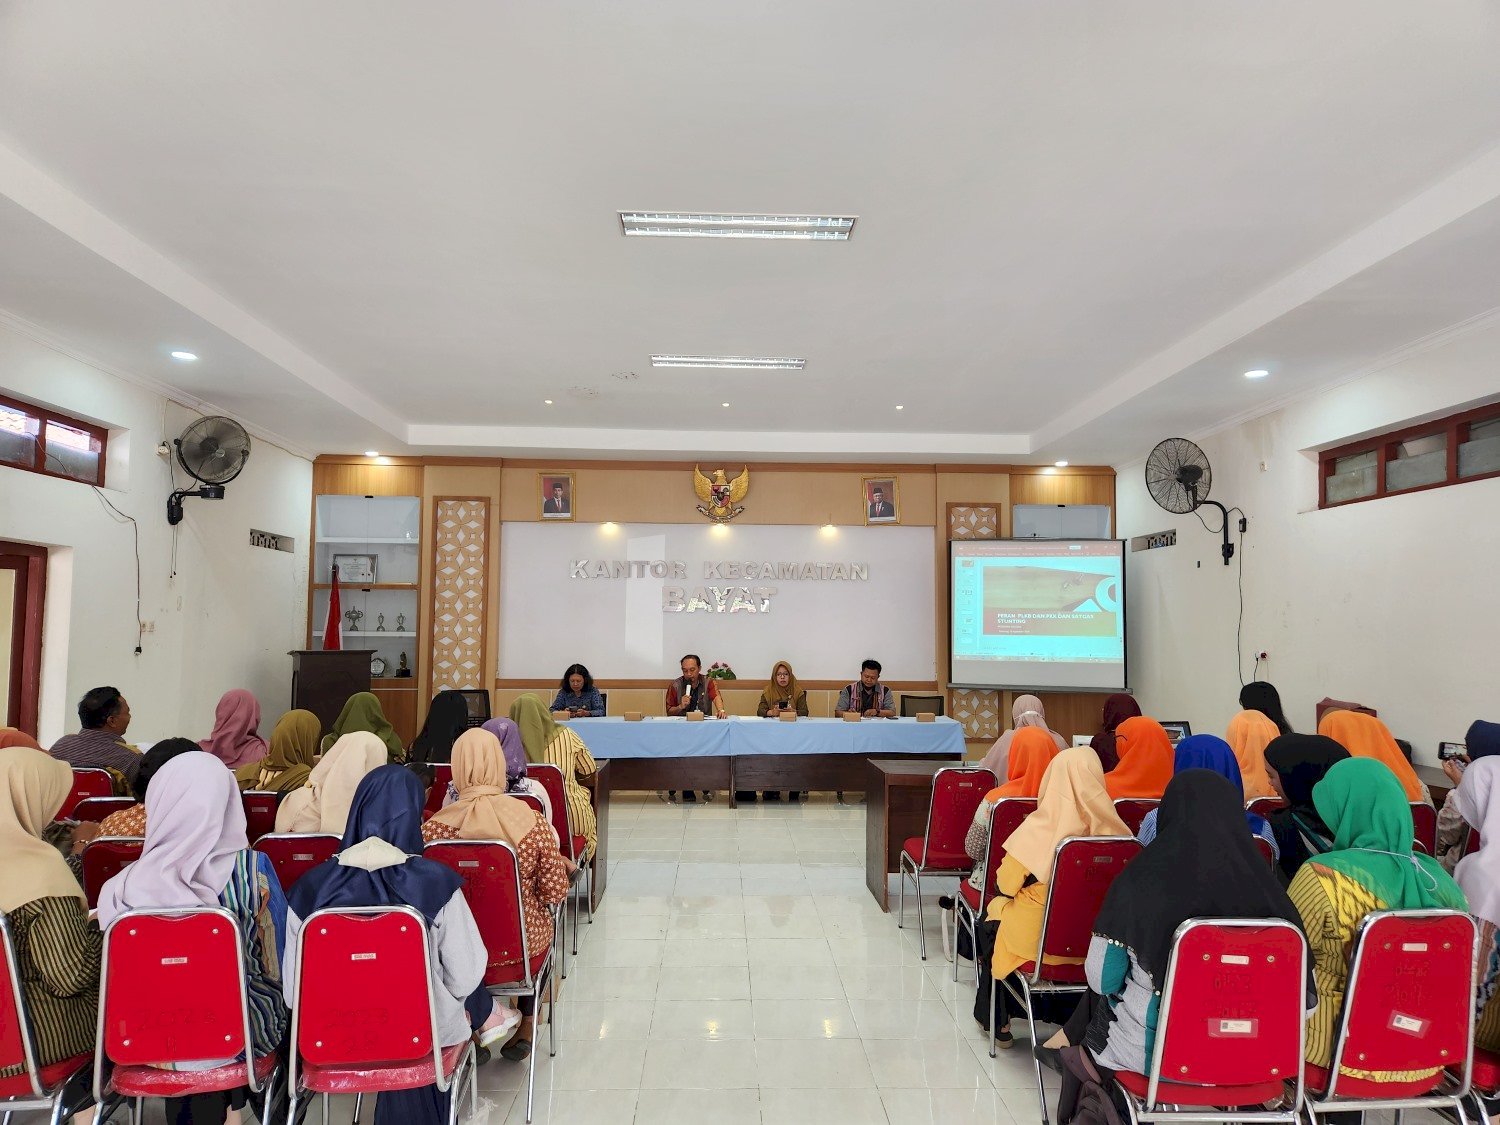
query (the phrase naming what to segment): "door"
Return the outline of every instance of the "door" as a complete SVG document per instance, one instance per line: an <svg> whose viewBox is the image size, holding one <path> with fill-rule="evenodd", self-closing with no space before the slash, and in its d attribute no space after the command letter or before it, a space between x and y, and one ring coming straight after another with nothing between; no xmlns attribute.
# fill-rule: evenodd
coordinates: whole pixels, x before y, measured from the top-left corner
<svg viewBox="0 0 1500 1125"><path fill-rule="evenodd" d="M44 547L0 541L0 725L15 727L35 736L37 731L47 551Z"/></svg>

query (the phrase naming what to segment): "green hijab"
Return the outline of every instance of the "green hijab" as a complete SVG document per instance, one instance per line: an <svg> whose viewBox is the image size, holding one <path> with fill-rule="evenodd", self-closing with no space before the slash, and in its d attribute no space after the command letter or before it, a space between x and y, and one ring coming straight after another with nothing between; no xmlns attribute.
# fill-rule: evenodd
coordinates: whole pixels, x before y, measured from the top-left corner
<svg viewBox="0 0 1500 1125"><path fill-rule="evenodd" d="M1334 834L1333 848L1310 861L1348 876L1368 888L1385 909L1418 909L1449 908L1467 911L1466 896L1437 860L1413 851L1414 828L1410 806L1402 785L1390 768L1378 760L1354 757L1338 762L1313 789L1314 808Z"/></svg>
<svg viewBox="0 0 1500 1125"><path fill-rule="evenodd" d="M368 692L361 692L350 696L328 735L322 739L322 749L325 753L341 736L354 732L370 732L380 738L386 745L390 762L394 763L405 762L405 752L398 736L384 714L377 697Z"/></svg>
<svg viewBox="0 0 1500 1125"><path fill-rule="evenodd" d="M543 700L535 694L526 694L517 698L510 707L509 717L519 728L528 761L534 763L545 762L545 750L558 733L559 728Z"/></svg>
<svg viewBox="0 0 1500 1125"><path fill-rule="evenodd" d="M287 712L279 719L270 737L268 756L261 761L249 764L234 771L241 790L269 789L281 793L290 792L305 785L319 749L320 721L314 713L303 709L296 709Z"/></svg>

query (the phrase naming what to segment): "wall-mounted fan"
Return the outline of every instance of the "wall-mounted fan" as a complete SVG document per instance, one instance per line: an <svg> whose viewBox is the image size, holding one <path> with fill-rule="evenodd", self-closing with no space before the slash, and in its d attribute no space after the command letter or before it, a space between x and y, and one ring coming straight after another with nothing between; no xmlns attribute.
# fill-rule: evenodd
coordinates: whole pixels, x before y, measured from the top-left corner
<svg viewBox="0 0 1500 1125"><path fill-rule="evenodd" d="M1187 514L1206 504L1218 508L1223 518L1221 552L1225 565L1229 565L1235 549L1229 538L1228 511L1222 503L1208 499L1212 481L1211 467L1204 452L1193 442L1183 438L1169 438L1160 442L1149 454L1145 468L1145 482L1152 497L1159 506L1174 514Z"/></svg>
<svg viewBox="0 0 1500 1125"><path fill-rule="evenodd" d="M222 499L225 493L224 485L239 475L249 457L251 445L249 436L242 425L233 419L222 416L211 416L196 419L174 442L176 461L189 475L201 483L198 489L172 491L167 500L168 523L175 526L183 520L183 498L194 496L209 499Z"/></svg>

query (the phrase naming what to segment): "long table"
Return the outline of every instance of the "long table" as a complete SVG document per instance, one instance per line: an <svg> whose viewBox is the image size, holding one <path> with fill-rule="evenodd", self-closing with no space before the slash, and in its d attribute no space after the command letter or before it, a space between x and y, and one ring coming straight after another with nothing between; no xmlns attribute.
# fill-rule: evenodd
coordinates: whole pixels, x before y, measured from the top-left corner
<svg viewBox="0 0 1500 1125"><path fill-rule="evenodd" d="M791 722L768 719L740 718L694 722L678 719L650 719L634 722L610 717L568 720L596 758L608 758L612 764L607 786L613 790L727 790L731 799L738 790L823 790L863 791L866 783L865 763L874 758L962 759L965 750L962 725L945 717L928 723L910 719L852 721L806 718Z"/></svg>

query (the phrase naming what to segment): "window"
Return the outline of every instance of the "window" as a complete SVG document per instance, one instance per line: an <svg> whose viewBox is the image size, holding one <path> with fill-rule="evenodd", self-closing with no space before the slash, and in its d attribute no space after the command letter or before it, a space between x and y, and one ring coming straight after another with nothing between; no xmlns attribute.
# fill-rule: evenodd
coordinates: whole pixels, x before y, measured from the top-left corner
<svg viewBox="0 0 1500 1125"><path fill-rule="evenodd" d="M1328 507L1500 475L1500 403L1375 436L1319 454L1321 484L1320 507Z"/></svg>
<svg viewBox="0 0 1500 1125"><path fill-rule="evenodd" d="M0 397L0 464L52 476L98 485L104 484L105 454L108 436L106 429L45 409Z"/></svg>

